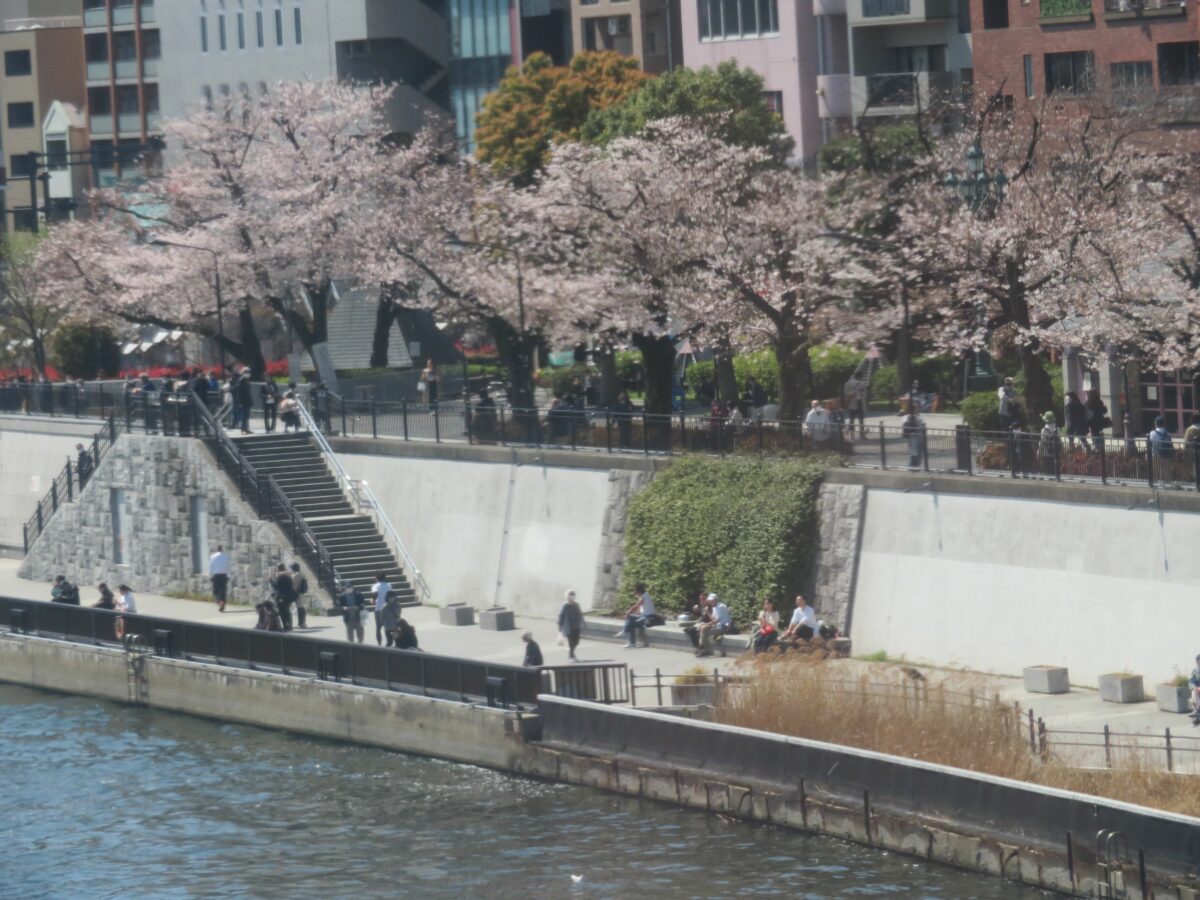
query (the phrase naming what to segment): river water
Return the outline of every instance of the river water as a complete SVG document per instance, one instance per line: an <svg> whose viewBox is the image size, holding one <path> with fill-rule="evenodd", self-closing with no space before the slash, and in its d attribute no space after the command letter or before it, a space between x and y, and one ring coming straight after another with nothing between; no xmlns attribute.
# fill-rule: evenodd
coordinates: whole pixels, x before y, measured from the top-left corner
<svg viewBox="0 0 1200 900"><path fill-rule="evenodd" d="M1025 898L1045 895L1023 887L833 840L571 786L537 783L465 765L0 685L0 898L213 897L317 898L347 896L519 898L728 897L848 897Z"/></svg>

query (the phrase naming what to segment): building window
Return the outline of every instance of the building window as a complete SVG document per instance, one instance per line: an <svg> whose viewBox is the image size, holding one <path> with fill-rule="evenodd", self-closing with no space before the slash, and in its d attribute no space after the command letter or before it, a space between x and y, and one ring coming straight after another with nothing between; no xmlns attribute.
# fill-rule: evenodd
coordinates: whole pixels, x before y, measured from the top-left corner
<svg viewBox="0 0 1200 900"><path fill-rule="evenodd" d="M1009 21L1008 0L983 0L983 29L1004 29L1009 27Z"/></svg>
<svg viewBox="0 0 1200 900"><path fill-rule="evenodd" d="M647 54L657 54L656 43L656 33L652 31L647 31L644 36L644 52Z"/></svg>
<svg viewBox="0 0 1200 900"><path fill-rule="evenodd" d="M911 12L909 0L862 0L862 13L864 18L869 18L893 16L907 15Z"/></svg>
<svg viewBox="0 0 1200 900"><path fill-rule="evenodd" d="M27 207L22 209L12 209L13 223L13 230L19 232L28 232L33 233L37 231L37 219L36 210Z"/></svg>
<svg viewBox="0 0 1200 900"><path fill-rule="evenodd" d="M1034 97L1033 58L1030 54L1023 55L1023 69L1025 89L1025 95L1028 99Z"/></svg>
<svg viewBox="0 0 1200 900"><path fill-rule="evenodd" d="M366 57L369 53L369 42L365 40L353 40L344 42L340 44L346 57L354 58L357 57Z"/></svg>
<svg viewBox="0 0 1200 900"><path fill-rule="evenodd" d="M1163 43L1158 45L1158 59L1160 83L1165 86L1192 85L1200 82L1200 41Z"/></svg>
<svg viewBox="0 0 1200 900"><path fill-rule="evenodd" d="M207 53L209 50L209 45L207 23L207 15L200 15L200 35L201 49L202 53Z"/></svg>
<svg viewBox="0 0 1200 900"><path fill-rule="evenodd" d="M111 115L112 111L112 106L111 93L109 87L95 87L88 89L87 100L88 108L91 115Z"/></svg>
<svg viewBox="0 0 1200 900"><path fill-rule="evenodd" d="M33 127L35 123L34 103L30 102L19 102L7 104L7 124L9 128L26 128Z"/></svg>
<svg viewBox="0 0 1200 900"><path fill-rule="evenodd" d="M743 37L753 37L778 33L778 10L776 0L698 0L699 31L701 40L714 40Z"/></svg>
<svg viewBox="0 0 1200 900"><path fill-rule="evenodd" d="M782 102L782 91L765 91L763 95L764 104L770 112L782 117L783 113Z"/></svg>
<svg viewBox="0 0 1200 900"><path fill-rule="evenodd" d="M9 77L30 75L32 71L31 60L31 51L27 50L6 51L4 55L5 75Z"/></svg>
<svg viewBox="0 0 1200 900"><path fill-rule="evenodd" d="M263 11L260 9L255 12L256 24L256 38L257 48L264 48L264 18Z"/></svg>
<svg viewBox="0 0 1200 900"><path fill-rule="evenodd" d="M10 158L9 178L26 178L36 174L36 168L34 157L28 153L21 153L19 154L13 154Z"/></svg>
<svg viewBox="0 0 1200 900"><path fill-rule="evenodd" d="M244 13L240 11L237 14L237 34L238 50L245 50L245 22Z"/></svg>
<svg viewBox="0 0 1200 900"><path fill-rule="evenodd" d="M300 7L298 6L293 9L293 17L295 44L299 47L302 43L302 15Z"/></svg>
<svg viewBox="0 0 1200 900"><path fill-rule="evenodd" d="M46 139L46 168L52 171L62 171L68 168L68 142L64 139Z"/></svg>
<svg viewBox="0 0 1200 900"><path fill-rule="evenodd" d="M969 34L971 31L971 17L970 0L958 0L957 5L957 22L959 34Z"/></svg>
<svg viewBox="0 0 1200 900"><path fill-rule="evenodd" d="M278 2L274 13L275 37L277 47L282 47L284 43L283 12L280 4Z"/></svg>
<svg viewBox="0 0 1200 900"><path fill-rule="evenodd" d="M1149 60L1111 64L1110 71L1112 86L1114 90L1138 90L1149 89L1152 85L1152 66Z"/></svg>
<svg viewBox="0 0 1200 900"><path fill-rule="evenodd" d="M1046 94L1086 94L1094 88L1094 68L1093 53L1089 51L1048 53L1045 57Z"/></svg>
<svg viewBox="0 0 1200 900"><path fill-rule="evenodd" d="M202 89L202 93L204 108L210 112L213 108L213 93L210 86L205 85Z"/></svg>
<svg viewBox="0 0 1200 900"><path fill-rule="evenodd" d="M221 51L227 50L226 16L223 12L218 15L218 46Z"/></svg>

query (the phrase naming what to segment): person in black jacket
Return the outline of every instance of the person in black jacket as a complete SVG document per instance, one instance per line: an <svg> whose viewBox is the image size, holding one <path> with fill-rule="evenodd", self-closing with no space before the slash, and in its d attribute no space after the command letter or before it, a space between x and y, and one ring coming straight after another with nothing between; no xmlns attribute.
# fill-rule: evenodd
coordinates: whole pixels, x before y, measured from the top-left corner
<svg viewBox="0 0 1200 900"><path fill-rule="evenodd" d="M250 412L253 404L252 387L249 370L243 367L235 387L234 399L235 411L235 424L240 424L242 434L250 434L249 422Z"/></svg>
<svg viewBox="0 0 1200 900"><path fill-rule="evenodd" d="M1084 448L1090 449L1087 441L1089 412L1087 408L1075 392L1069 392L1065 395L1064 410L1064 418L1070 445L1074 446L1074 438L1079 437Z"/></svg>
<svg viewBox="0 0 1200 900"><path fill-rule="evenodd" d="M523 665L529 667L541 667L544 663L543 656L539 646L533 638L532 633L527 631L523 634L522 639L526 645L524 660Z"/></svg>
<svg viewBox="0 0 1200 900"><path fill-rule="evenodd" d="M79 490L82 491L91 475L93 468L93 463L92 456L88 449L81 443L76 445L77 457L77 473Z"/></svg>
<svg viewBox="0 0 1200 900"><path fill-rule="evenodd" d="M297 598L295 586L291 575L285 566L280 564L270 582L274 595L283 631L292 631L292 624L291 608Z"/></svg>
<svg viewBox="0 0 1200 900"><path fill-rule="evenodd" d="M260 394L263 410L264 430L269 433L274 432L277 424L277 409L280 398L278 387L273 380L267 376L260 388Z"/></svg>

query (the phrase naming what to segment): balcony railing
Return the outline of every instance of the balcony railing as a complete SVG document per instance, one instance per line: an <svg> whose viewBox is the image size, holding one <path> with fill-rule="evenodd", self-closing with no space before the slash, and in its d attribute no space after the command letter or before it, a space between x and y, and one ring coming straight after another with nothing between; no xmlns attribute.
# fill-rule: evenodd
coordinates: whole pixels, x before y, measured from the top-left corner
<svg viewBox="0 0 1200 900"><path fill-rule="evenodd" d="M918 104L926 109L951 96L957 83L956 74L948 72L884 73L855 77L852 82L852 103L854 116L883 116L906 115L916 112Z"/></svg>
<svg viewBox="0 0 1200 900"><path fill-rule="evenodd" d="M86 75L88 80L95 80L108 81L110 72L108 60L100 60L98 61L88 61L86 65Z"/></svg>
<svg viewBox="0 0 1200 900"><path fill-rule="evenodd" d="M115 61L114 68L114 74L116 78L137 78L137 61L134 57L133 59L119 59Z"/></svg>
<svg viewBox="0 0 1200 900"><path fill-rule="evenodd" d="M160 114L157 112L148 112L146 115L146 128L148 132L156 132L160 130L161 122Z"/></svg>
<svg viewBox="0 0 1200 900"><path fill-rule="evenodd" d="M134 23L135 19L135 9L133 3L129 2L130 3L114 5L112 11L112 24L116 26L129 25Z"/></svg>
<svg viewBox="0 0 1200 900"><path fill-rule="evenodd" d="M159 69L159 58L147 58L143 59L143 77L148 78L153 78L157 77Z"/></svg>
<svg viewBox="0 0 1200 900"><path fill-rule="evenodd" d="M888 74L866 76L867 102L870 107L905 107L915 105L917 87L915 74L910 73Z"/></svg>
<svg viewBox="0 0 1200 900"><path fill-rule="evenodd" d="M1040 0L1039 16L1043 19L1068 18L1086 17L1092 14L1092 5L1091 0Z"/></svg>
<svg viewBox="0 0 1200 900"><path fill-rule="evenodd" d="M1186 5L1185 0L1105 0L1105 12L1120 13L1133 13L1162 11L1175 12L1182 12Z"/></svg>
<svg viewBox="0 0 1200 900"><path fill-rule="evenodd" d="M84 10L83 19L84 27L101 27L107 25L107 13L106 9L102 7L96 8L88 8Z"/></svg>
<svg viewBox="0 0 1200 900"><path fill-rule="evenodd" d="M137 112L132 113L123 113L119 115L118 120L119 129L122 135L141 132L141 114Z"/></svg>
<svg viewBox="0 0 1200 900"><path fill-rule="evenodd" d="M90 131L92 135L112 135L114 128L114 120L112 114L97 114L93 113L90 117Z"/></svg>
<svg viewBox="0 0 1200 900"><path fill-rule="evenodd" d="M140 19L143 24L149 23L153 23L156 21L155 14L155 7L153 3L142 3L140 10Z"/></svg>

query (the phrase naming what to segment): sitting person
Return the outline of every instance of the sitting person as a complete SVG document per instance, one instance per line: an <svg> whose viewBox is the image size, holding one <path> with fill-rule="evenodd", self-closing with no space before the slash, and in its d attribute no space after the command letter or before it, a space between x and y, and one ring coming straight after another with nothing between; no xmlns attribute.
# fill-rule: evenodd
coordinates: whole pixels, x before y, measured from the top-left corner
<svg viewBox="0 0 1200 900"><path fill-rule="evenodd" d="M261 608L259 612L259 621L254 628L261 630L279 632L285 631L284 629L281 618L274 602L270 601L266 601L261 604Z"/></svg>
<svg viewBox="0 0 1200 900"><path fill-rule="evenodd" d="M394 646L396 649L407 650L419 650L418 640L414 626L405 619L401 617L397 626Z"/></svg>
<svg viewBox="0 0 1200 900"><path fill-rule="evenodd" d="M705 595L702 591L698 601L691 609L692 622L683 629L690 639L695 649L699 650L699 629L701 625L713 621L712 610Z"/></svg>
<svg viewBox="0 0 1200 900"><path fill-rule="evenodd" d="M100 593L100 597L98 601L91 606L101 609L116 610L116 601L115 596L106 583L99 583L98 588Z"/></svg>
<svg viewBox="0 0 1200 900"><path fill-rule="evenodd" d="M51 593L51 602L74 605L80 605L80 597L78 588L74 585L63 575L57 575Z"/></svg>
<svg viewBox="0 0 1200 900"><path fill-rule="evenodd" d="M752 643L754 653L762 653L775 643L778 637L779 615L772 600L766 599L758 617L757 630Z"/></svg>
<svg viewBox="0 0 1200 900"><path fill-rule="evenodd" d="M1196 666L1193 670L1189 679L1188 684L1191 689L1192 721L1195 726L1200 726L1200 655L1196 655Z"/></svg>
<svg viewBox="0 0 1200 900"><path fill-rule="evenodd" d="M721 636L733 632L733 621L727 605L719 600L717 594L711 592L705 600L710 609L711 620L701 624L698 628L699 643L695 656L703 657L712 655L711 644L713 636ZM726 651L722 648L721 653L723 657Z"/></svg>
<svg viewBox="0 0 1200 900"><path fill-rule="evenodd" d="M784 638L804 640L811 640L818 631L819 625L814 609L808 605L803 595L797 595L795 599L795 607L787 628L784 632Z"/></svg>
<svg viewBox="0 0 1200 900"><path fill-rule="evenodd" d="M645 636L645 627L655 625L659 620L655 612L655 604L644 583L635 584L635 602L629 607L621 634L625 635L627 639L626 648L632 648L636 646L635 633L640 631L643 647L649 646Z"/></svg>
<svg viewBox="0 0 1200 900"><path fill-rule="evenodd" d="M541 667L544 663L543 656L539 646L533 637L531 632L526 631L521 637L526 646L523 665L527 667Z"/></svg>

